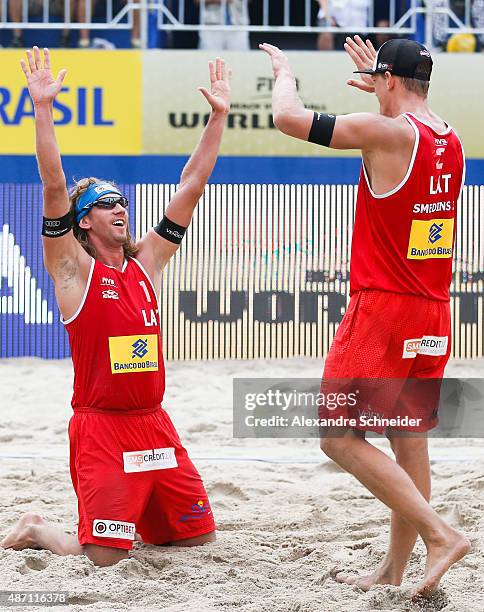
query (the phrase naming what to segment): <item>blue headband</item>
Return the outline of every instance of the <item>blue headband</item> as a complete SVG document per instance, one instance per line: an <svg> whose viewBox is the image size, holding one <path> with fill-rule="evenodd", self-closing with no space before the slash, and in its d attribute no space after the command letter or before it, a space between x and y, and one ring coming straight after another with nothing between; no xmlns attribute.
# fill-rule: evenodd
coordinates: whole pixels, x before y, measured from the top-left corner
<svg viewBox="0 0 484 612"><path fill-rule="evenodd" d="M121 192L110 183L93 183L77 200L75 205L76 221L78 224L81 219L89 213L94 203L95 202L107 194L113 194L122 196Z"/></svg>

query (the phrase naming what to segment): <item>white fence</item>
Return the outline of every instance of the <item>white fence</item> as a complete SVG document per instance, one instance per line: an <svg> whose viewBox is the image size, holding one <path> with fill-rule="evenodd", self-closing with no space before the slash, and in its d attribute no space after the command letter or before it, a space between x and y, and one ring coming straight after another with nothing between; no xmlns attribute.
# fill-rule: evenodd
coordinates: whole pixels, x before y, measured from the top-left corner
<svg viewBox="0 0 484 612"><path fill-rule="evenodd" d="M85 10L85 18L81 23L72 13L71 0L63 0L63 9L60 19L52 20L53 4L59 6L62 2L53 3L48 0L37 0L36 6L40 7L42 29L131 29L133 25L133 15L139 12L141 47L147 48L149 13L157 13L157 26L161 31L240 30L254 32L353 33L355 28L314 24L314 6L317 0L260 0L260 15L256 22L226 23L225 14L231 0L221 0L220 23L213 23L213 14L208 24L204 18L208 4L207 0L198 0L201 18L199 23L188 23L188 3L195 0L127 0L123 3L105 0L105 17L100 21L92 21L97 0L78 0L77 6L82 3ZM417 14L425 15L425 43L431 48L436 34L445 36L457 32L484 35L484 10L479 4L480 0L464 0L464 13L458 15L451 0L408 0L405 4L400 0L389 0L389 27L378 27L374 25L374 12L373 1L368 4L368 27L364 27L365 33L389 33L397 35L417 35ZM40 21L33 22L29 19L33 10L31 0L17 0L22 5L22 18L18 21L12 21L9 17L9 0L0 0L1 14L0 29L37 29ZM282 9L282 21L276 25L271 17L277 2ZM248 0L236 0L246 4Z"/></svg>
<svg viewBox="0 0 484 612"><path fill-rule="evenodd" d="M346 308L349 289L349 262L356 193L356 185L289 185L233 184L207 186L180 249L165 270L161 298L161 313L164 354L170 359L221 359L280 358L296 356L323 357L327 352ZM67 336L60 322L52 283L43 265L41 235L42 185L2 184L0 188L0 358L22 356L61 358L69 356ZM463 189L457 222L451 302L453 347L452 356L460 358L484 357L484 186L470 186ZM130 207L130 221L138 238L158 222L176 186L139 184L119 186L135 206Z"/></svg>
<svg viewBox="0 0 484 612"><path fill-rule="evenodd" d="M347 304L349 289L349 260L357 187L350 185L253 185L214 185L207 187L182 246L165 271L161 300L164 351L169 359L221 359L282 358L296 356L323 357L328 351ZM474 358L484 356L484 217L482 210L484 187L465 187L461 198L457 225L451 298L453 357ZM176 185L138 185L136 192L136 234L139 238L162 217L164 209L175 189Z"/></svg>

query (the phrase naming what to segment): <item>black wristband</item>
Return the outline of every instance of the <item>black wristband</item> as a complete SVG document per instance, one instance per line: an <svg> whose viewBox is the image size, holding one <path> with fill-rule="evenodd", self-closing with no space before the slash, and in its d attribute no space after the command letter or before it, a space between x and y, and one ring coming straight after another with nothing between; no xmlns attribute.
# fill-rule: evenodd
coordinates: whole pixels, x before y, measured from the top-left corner
<svg viewBox="0 0 484 612"><path fill-rule="evenodd" d="M180 244L183 238L187 228L179 225L173 222L165 216L164 216L158 225L154 227L155 232L163 238L171 242L176 244Z"/></svg>
<svg viewBox="0 0 484 612"><path fill-rule="evenodd" d="M67 214L60 218L54 219L43 217L42 232L42 236L49 237L59 237L65 235L72 229L73 223L71 210Z"/></svg>
<svg viewBox="0 0 484 612"><path fill-rule="evenodd" d="M322 113L314 112L314 116L313 121L309 135L308 141L320 145L329 147L332 137L336 120L336 116Z"/></svg>

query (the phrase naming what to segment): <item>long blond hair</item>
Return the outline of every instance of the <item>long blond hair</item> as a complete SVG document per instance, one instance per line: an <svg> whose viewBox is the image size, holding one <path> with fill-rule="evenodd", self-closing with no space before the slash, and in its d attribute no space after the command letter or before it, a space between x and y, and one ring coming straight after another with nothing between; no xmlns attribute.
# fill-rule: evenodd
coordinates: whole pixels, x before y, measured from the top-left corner
<svg viewBox="0 0 484 612"><path fill-rule="evenodd" d="M96 259L96 249L89 243L88 232L80 227L75 218L75 205L78 198L93 184L108 182L94 177L79 179L69 193L70 209L73 220L73 228L74 236L89 255ZM126 232L128 237L123 245L124 257L132 257L137 253L138 248L130 232L128 223ZM109 183L116 187L115 183L111 182Z"/></svg>

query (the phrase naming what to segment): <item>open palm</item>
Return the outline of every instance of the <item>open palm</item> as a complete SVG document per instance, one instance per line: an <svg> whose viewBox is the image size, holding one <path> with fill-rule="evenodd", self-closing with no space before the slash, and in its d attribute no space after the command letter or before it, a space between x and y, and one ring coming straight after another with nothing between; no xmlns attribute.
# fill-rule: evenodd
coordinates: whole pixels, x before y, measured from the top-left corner
<svg viewBox="0 0 484 612"><path fill-rule="evenodd" d="M230 71L227 71L224 60L220 58L216 58L215 62L209 62L210 80L211 89L210 92L205 88L202 87L198 88L210 104L214 112L229 114L231 93L229 83Z"/></svg>
<svg viewBox="0 0 484 612"><path fill-rule="evenodd" d="M44 102L52 102L62 87L62 84L67 71L61 70L56 80L53 78L50 65L50 55L48 49L44 49L44 60L42 62L39 48L34 46L33 51L27 50L28 67L24 60L20 61L22 69L26 77L29 93L35 105Z"/></svg>
<svg viewBox="0 0 484 612"><path fill-rule="evenodd" d="M356 66L357 70L361 70L372 69L374 61L376 56L376 52L369 38L365 43L361 37L357 35L353 39L347 36L344 48ZM357 88L368 93L374 93L375 89L371 76L366 74L359 74L361 80L355 79L349 79L346 84Z"/></svg>

